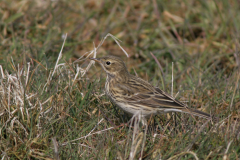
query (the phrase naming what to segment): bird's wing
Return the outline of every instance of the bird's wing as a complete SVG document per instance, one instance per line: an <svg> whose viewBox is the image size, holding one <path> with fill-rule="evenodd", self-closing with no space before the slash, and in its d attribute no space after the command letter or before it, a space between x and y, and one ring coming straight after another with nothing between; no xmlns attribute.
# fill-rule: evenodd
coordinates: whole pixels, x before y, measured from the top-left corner
<svg viewBox="0 0 240 160"><path fill-rule="evenodd" d="M123 84L119 84L114 87L117 87L117 90L121 92L121 101L123 101L136 107L139 107L145 110L151 110L151 108L156 108L160 112L181 112L190 114L198 116L208 119L212 117L208 114L204 112L190 108L189 108L184 104L175 99L171 96L165 92L158 88L154 88L153 86L148 83L144 81L140 83L139 83L135 81L134 83Z"/></svg>
<svg viewBox="0 0 240 160"><path fill-rule="evenodd" d="M188 107L187 106L180 102L174 99L174 98L158 88L154 88L152 85L145 81L139 78L134 78L136 79L130 79L128 83L127 84L123 83L118 84L115 86L118 91L121 95L122 101L124 101L130 104L137 105L141 105L156 108L160 108L158 109L163 110L166 112L174 111L181 112L181 109L185 109Z"/></svg>

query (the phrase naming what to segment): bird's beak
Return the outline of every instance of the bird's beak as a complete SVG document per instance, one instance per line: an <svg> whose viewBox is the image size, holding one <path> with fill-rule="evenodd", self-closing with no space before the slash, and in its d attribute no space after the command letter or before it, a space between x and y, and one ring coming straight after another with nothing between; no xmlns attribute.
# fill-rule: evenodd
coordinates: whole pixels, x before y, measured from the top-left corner
<svg viewBox="0 0 240 160"><path fill-rule="evenodd" d="M99 63L100 63L100 59L98 58L90 58L88 59L93 60Z"/></svg>

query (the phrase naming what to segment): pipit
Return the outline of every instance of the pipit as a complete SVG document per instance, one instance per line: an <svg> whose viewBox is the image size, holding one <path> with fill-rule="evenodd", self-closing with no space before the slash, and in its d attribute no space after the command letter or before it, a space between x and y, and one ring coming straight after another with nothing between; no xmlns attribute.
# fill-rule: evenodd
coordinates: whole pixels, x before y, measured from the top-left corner
<svg viewBox="0 0 240 160"><path fill-rule="evenodd" d="M129 73L124 62L120 58L113 56L107 56L99 58L89 58L97 62L98 62L107 74L105 86L106 94L114 104L130 115L141 114L141 116L145 118L161 113L174 112L178 112L187 113L195 116L199 116L207 119L211 119L210 115L204 112L190 108L183 103L177 100L162 90L153 86L146 81Z"/></svg>

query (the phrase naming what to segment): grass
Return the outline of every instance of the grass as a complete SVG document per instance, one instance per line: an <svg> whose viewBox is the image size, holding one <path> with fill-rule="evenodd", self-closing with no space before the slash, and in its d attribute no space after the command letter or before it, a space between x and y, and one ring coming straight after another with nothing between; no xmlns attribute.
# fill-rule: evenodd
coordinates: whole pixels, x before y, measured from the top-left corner
<svg viewBox="0 0 240 160"><path fill-rule="evenodd" d="M238 1L234 0L228 1L201 0L197 1L151 1L86 1L13 1L1 0L0 5L0 13L1 17L0 28L0 65L0 153L2 159L225 159L239 159L240 155L240 94L239 83L240 73L239 42L240 18ZM131 126L123 125L129 120L124 113L113 106L104 94L105 75L97 64L88 68L90 62L86 57L93 49L99 45L101 41L109 32L121 40L121 46L129 55L129 59L112 38L108 37L97 51L97 57L109 54L121 56L127 64L130 72L146 80L170 93L173 88L173 96L185 102L188 106L210 113L219 117L218 123L212 123L200 118L193 119L190 115L182 114L177 114L176 121L172 120L171 114L155 116L150 119L148 128L144 128L136 121L131 122L136 124ZM174 78L172 88L172 73Z"/></svg>

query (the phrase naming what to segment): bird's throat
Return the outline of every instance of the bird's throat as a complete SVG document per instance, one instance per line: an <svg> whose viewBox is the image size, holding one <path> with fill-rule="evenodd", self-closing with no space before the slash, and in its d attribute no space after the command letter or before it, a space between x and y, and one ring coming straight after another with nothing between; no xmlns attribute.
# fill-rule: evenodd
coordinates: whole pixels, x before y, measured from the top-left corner
<svg viewBox="0 0 240 160"><path fill-rule="evenodd" d="M120 72L112 74L108 73L107 76L107 78L109 82L112 81L114 81L116 83L123 83L128 81L128 73L127 73Z"/></svg>

